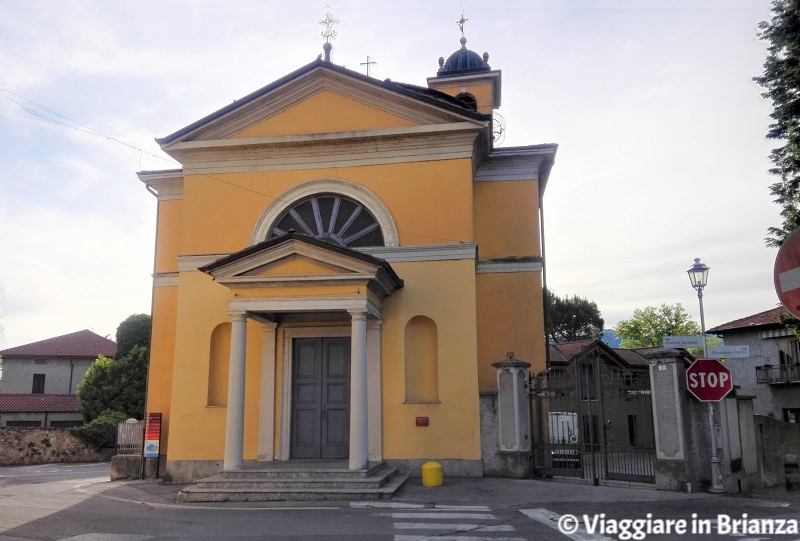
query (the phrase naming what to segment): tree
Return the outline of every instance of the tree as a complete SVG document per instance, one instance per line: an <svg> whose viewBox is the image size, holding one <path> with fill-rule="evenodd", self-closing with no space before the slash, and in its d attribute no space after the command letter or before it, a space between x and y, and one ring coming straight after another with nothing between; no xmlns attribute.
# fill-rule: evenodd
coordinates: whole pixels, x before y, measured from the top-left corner
<svg viewBox="0 0 800 541"><path fill-rule="evenodd" d="M627 349L661 346L664 335L673 336L692 336L701 335L702 331L699 324L691 319L680 303L673 305L663 304L659 307L650 306L643 309L636 309L630 319L619 322L614 330L615 334L622 339L620 347Z"/></svg>
<svg viewBox="0 0 800 541"><path fill-rule="evenodd" d="M141 346L137 346L120 359L113 359L99 356L86 373L83 380L77 389L80 410L85 422L90 422L106 411L110 410L124 413L129 418L143 419L148 357L148 350Z"/></svg>
<svg viewBox="0 0 800 541"><path fill-rule="evenodd" d="M86 373L77 390L80 410L85 422L89 423L108 411L124 413L127 418L142 419L144 414L147 370L149 359L150 315L137 314L127 317L117 328L117 351L114 358L99 356Z"/></svg>
<svg viewBox="0 0 800 541"><path fill-rule="evenodd" d="M783 145L771 151L770 159L774 166L768 171L780 179L770 186L770 191L781 208L782 223L780 227L770 227L766 245L775 247L780 246L788 235L800 225L800 0L772 0L772 21L764 21L759 24L759 38L768 42L768 53L762 76L754 77L754 81L766 90L761 96L771 100L773 107L772 120L766 138L781 141Z"/></svg>
<svg viewBox="0 0 800 541"><path fill-rule="evenodd" d="M120 359L137 346L142 346L149 349L150 345L151 325L151 316L146 314L135 314L130 316L120 323L117 329L116 334L117 349L114 357Z"/></svg>
<svg viewBox="0 0 800 541"><path fill-rule="evenodd" d="M596 304L576 295L562 298L545 288L544 295L546 326L546 335L548 342L558 343L579 340L600 338L602 334L604 321Z"/></svg>

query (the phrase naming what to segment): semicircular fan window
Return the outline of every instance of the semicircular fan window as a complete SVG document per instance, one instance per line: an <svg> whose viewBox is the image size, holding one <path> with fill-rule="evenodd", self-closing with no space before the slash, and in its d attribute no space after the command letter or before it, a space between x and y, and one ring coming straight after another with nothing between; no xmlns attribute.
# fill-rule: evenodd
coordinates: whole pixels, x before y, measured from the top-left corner
<svg viewBox="0 0 800 541"><path fill-rule="evenodd" d="M313 196L294 204L281 214L270 229L268 239L283 235L292 230L297 233L308 235L337 246L350 247L385 246L383 235L379 224L369 211L360 203L338 195L327 194Z"/></svg>

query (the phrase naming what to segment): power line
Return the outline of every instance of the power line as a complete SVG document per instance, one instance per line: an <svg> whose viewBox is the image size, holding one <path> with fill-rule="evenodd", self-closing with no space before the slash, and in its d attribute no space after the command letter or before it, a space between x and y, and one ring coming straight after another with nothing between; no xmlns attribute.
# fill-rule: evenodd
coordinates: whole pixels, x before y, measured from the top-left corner
<svg viewBox="0 0 800 541"><path fill-rule="evenodd" d="M249 192L276 201L280 201L288 204L294 202L260 192L190 168L186 168L183 164L172 159L158 155L99 131L14 92L5 88L0 88L1 92L5 98L19 106L23 110L45 121L86 134L96 136L140 152L140 165L142 154L165 161L172 164L181 166L183 170L199 176L205 177L229 186ZM73 125L62 122L32 109L9 96L9 94L27 102L50 114L73 123ZM414 236L458 243L463 241L458 240L393 229L396 232ZM4 83L0 82L0 86L5 87Z"/></svg>

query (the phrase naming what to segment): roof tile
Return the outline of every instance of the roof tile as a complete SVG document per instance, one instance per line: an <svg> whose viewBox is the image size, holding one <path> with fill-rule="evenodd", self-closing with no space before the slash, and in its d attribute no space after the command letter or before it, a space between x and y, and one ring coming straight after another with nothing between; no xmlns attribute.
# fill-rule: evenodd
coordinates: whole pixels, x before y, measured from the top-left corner
<svg viewBox="0 0 800 541"><path fill-rule="evenodd" d="M24 356L42 356L77 357L95 357L100 354L111 358L116 353L116 343L87 329L64 335L10 348L0 351L0 355L5 357Z"/></svg>
<svg viewBox="0 0 800 541"><path fill-rule="evenodd" d="M726 323L708 330L709 333L721 333L725 331L750 329L755 327L773 325L780 325L778 319L781 314L791 315L784 307L780 306L779 307Z"/></svg>
<svg viewBox="0 0 800 541"><path fill-rule="evenodd" d="M78 412L78 397L75 395L53 394L0 394L0 412Z"/></svg>

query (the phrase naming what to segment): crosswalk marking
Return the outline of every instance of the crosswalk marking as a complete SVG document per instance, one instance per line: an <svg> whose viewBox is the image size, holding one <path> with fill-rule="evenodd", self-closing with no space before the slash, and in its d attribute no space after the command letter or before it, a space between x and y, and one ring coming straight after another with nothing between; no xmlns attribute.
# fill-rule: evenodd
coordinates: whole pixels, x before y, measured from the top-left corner
<svg viewBox="0 0 800 541"><path fill-rule="evenodd" d="M424 504L416 504L397 502L362 501L350 502L350 508L385 508L408 509L421 509L427 506Z"/></svg>
<svg viewBox="0 0 800 541"><path fill-rule="evenodd" d="M528 541L527 539L518 537L495 537L489 538L485 537L463 536L438 536L440 535L431 536L396 535L393 541Z"/></svg>
<svg viewBox="0 0 800 541"><path fill-rule="evenodd" d="M449 519L493 520L496 520L495 515L489 514L465 513L459 513L444 511L440 512L436 512L436 510L430 510L426 512L403 512L381 513L380 516L389 516L398 519L415 519L435 517L436 520Z"/></svg>
<svg viewBox="0 0 800 541"><path fill-rule="evenodd" d="M472 511L485 511L487 512L491 510L489 506L483 505L473 505L475 506L467 505L460 506L458 505L453 505L435 504L433 508L437 510L449 510Z"/></svg>
<svg viewBox="0 0 800 541"><path fill-rule="evenodd" d="M590 534L582 527L577 531L573 533L568 533L561 531L558 525L558 520L562 516L547 509L520 509L520 512L532 519L553 529L560 532L563 535L574 541L615 541L611 538L597 534Z"/></svg>
<svg viewBox="0 0 800 541"><path fill-rule="evenodd" d="M483 505L463 505L429 504L424 508L415 508L411 509L397 508L387 512L375 513L379 516L386 516L394 519L393 528L397 531L401 531L409 533L397 533L394 537L394 541L527 541L520 537L492 537L493 534L505 532L515 532L515 527L509 524L485 524L480 521L497 521L498 519L489 506ZM468 532L472 534L488 534L488 536L464 535L458 535L459 532ZM415 531L419 531L419 535L409 535Z"/></svg>
<svg viewBox="0 0 800 541"><path fill-rule="evenodd" d="M516 531L513 526L504 524L498 525L488 525L482 526L478 524L435 523L394 523L394 529L421 529L444 530L464 531L487 532Z"/></svg>

